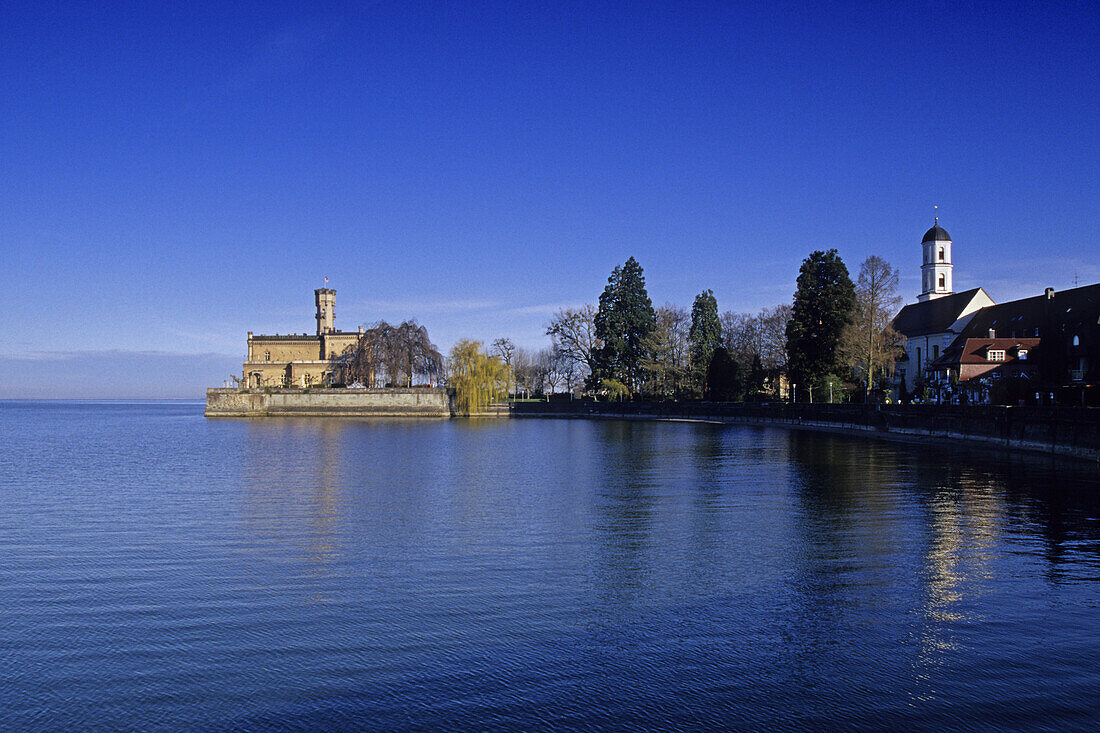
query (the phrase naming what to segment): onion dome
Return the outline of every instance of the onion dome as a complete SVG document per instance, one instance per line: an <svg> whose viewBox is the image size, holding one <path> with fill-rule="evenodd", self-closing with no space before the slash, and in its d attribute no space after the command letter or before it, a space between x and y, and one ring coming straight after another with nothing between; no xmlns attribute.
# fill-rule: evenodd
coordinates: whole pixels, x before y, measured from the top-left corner
<svg viewBox="0 0 1100 733"><path fill-rule="evenodd" d="M923 235L922 243L932 241L952 241L950 235L941 227L937 223Z"/></svg>

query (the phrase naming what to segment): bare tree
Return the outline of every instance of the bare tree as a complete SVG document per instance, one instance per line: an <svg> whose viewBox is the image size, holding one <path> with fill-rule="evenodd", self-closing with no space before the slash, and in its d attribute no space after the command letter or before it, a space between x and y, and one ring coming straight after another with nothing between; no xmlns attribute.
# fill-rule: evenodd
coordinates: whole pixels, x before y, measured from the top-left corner
<svg viewBox="0 0 1100 733"><path fill-rule="evenodd" d="M897 294L898 271L883 259L872 254L862 262L856 285L856 306L853 318L844 335L843 346L856 372L863 372L867 387L866 400L870 401L878 378L887 375L891 370L896 353L897 334L891 327L891 322L903 299Z"/></svg>
<svg viewBox="0 0 1100 733"><path fill-rule="evenodd" d="M513 354L516 350L516 346L511 340L506 337L495 339L489 351L490 355L497 357L506 366L509 375L508 380L508 392L511 393L516 379L513 364Z"/></svg>
<svg viewBox="0 0 1100 733"><path fill-rule="evenodd" d="M571 363L567 356L558 348L553 346L539 350L537 357L544 375L543 379L546 387L546 394L551 395L556 393L559 385L567 382L567 373Z"/></svg>
<svg viewBox="0 0 1100 733"><path fill-rule="evenodd" d="M761 352L760 321L759 317L752 314L726 311L720 317L724 345L729 353L743 368L747 368L751 363L754 356L758 356Z"/></svg>
<svg viewBox="0 0 1100 733"><path fill-rule="evenodd" d="M546 334L551 336L554 346L577 367L574 371L583 379L585 372L590 374L594 371L596 351L604 345L596 335L595 322L597 308L589 303L578 309L562 309L553 317L547 327Z"/></svg>
<svg viewBox="0 0 1100 733"><path fill-rule="evenodd" d="M517 391L522 388L526 397L529 398L532 392L538 392L541 388L542 376L540 366L535 355L524 349L514 349L514 353L511 355L513 372L516 384Z"/></svg>
<svg viewBox="0 0 1100 733"><path fill-rule="evenodd" d="M764 367L768 369L785 369L788 360L786 330L787 324L791 317L792 305L788 303L762 309L757 316L761 359Z"/></svg>
<svg viewBox="0 0 1100 733"><path fill-rule="evenodd" d="M655 328L646 341L648 356L642 359L641 368L646 377L645 390L652 396L667 399L684 396L691 392L690 338L691 313L686 309L667 303L655 310Z"/></svg>

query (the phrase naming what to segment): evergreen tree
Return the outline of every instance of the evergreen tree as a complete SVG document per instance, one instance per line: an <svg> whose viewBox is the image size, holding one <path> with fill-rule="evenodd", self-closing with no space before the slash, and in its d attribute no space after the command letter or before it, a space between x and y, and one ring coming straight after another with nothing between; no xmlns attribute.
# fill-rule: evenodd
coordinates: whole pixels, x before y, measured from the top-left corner
<svg viewBox="0 0 1100 733"><path fill-rule="evenodd" d="M856 300L854 287L846 267L835 249L812 252L804 261L800 269L791 317L786 329L788 358L788 373L791 382L800 387L812 387L828 375L835 373L838 367L838 346L845 328L851 322Z"/></svg>
<svg viewBox="0 0 1100 733"><path fill-rule="evenodd" d="M740 366L731 356L725 347L716 348L706 371L706 383L705 398L712 401L742 401L744 392L744 380Z"/></svg>
<svg viewBox="0 0 1100 733"><path fill-rule="evenodd" d="M753 399L757 399L759 393L763 391L767 374L765 370L759 354L753 354L751 364L748 375L746 379L746 391Z"/></svg>
<svg viewBox="0 0 1100 733"><path fill-rule="evenodd" d="M722 329L718 313L717 303L712 291L708 289L695 298L691 314L691 325L689 331L691 366L698 393L701 394L705 388L705 375L716 349L722 346Z"/></svg>
<svg viewBox="0 0 1100 733"><path fill-rule="evenodd" d="M604 380L614 380L623 384L632 394L637 392L642 380L642 361L647 356L646 340L655 328L655 312L646 290L643 269L632 256L623 266L614 269L599 300L599 307L594 321L597 339L604 345L597 351L591 383L596 387Z"/></svg>

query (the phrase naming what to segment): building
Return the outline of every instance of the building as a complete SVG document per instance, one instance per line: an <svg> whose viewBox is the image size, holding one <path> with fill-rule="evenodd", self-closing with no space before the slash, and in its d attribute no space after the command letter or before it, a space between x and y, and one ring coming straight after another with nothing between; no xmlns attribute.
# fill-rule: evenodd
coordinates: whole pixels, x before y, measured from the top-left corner
<svg viewBox="0 0 1100 733"><path fill-rule="evenodd" d="M903 336L905 353L895 364L895 374L900 390L910 395L926 380L925 371L929 364L937 360L959 336L976 312L995 303L982 288L977 288L959 293L953 293L951 239L947 232L939 226L938 218L922 239L922 291L917 297L918 302L904 307L893 320L893 329Z"/></svg>
<svg viewBox="0 0 1100 733"><path fill-rule="evenodd" d="M922 290L915 304L906 305L893 320L893 328L903 337L904 355L897 363L895 372L899 393L909 395L928 385L937 400L958 399L964 394L974 401L993 401L1096 404L1100 387L1100 283L1057 293L1049 287L1044 294L996 305L981 287L955 294L952 290L951 238L937 221L922 238Z"/></svg>
<svg viewBox="0 0 1100 733"><path fill-rule="evenodd" d="M248 332L246 360L243 364L242 384L251 388L268 387L307 387L315 385L326 385L342 377L341 372L344 366L352 357L363 331L362 326L355 332L344 332L335 330L335 290L327 288L315 289L316 321L316 334L258 335Z"/></svg>
<svg viewBox="0 0 1100 733"><path fill-rule="evenodd" d="M949 380L953 374L956 381L965 386L970 381L977 381L969 390L987 392L999 382L1016 381L1009 392L1010 401L1073 404L1096 404L1100 399L1100 294L1100 283L1058 292L1048 287L1043 294L980 309L960 334L959 347L929 368ZM973 358L982 354L968 351L963 342L983 342L995 344L985 355L986 365L996 367L975 374ZM1027 362L1027 368L1013 367L1011 353L1017 353L1017 360Z"/></svg>

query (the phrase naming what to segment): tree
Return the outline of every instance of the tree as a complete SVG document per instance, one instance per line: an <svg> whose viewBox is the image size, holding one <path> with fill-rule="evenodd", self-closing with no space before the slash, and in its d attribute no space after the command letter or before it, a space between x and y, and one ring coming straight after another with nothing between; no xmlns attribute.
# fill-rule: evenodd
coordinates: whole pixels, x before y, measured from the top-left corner
<svg viewBox="0 0 1100 733"><path fill-rule="evenodd" d="M482 351L482 342L469 340L460 340L451 349L449 363L448 383L455 391L456 402L460 411L468 415L481 412L491 403L506 397L509 384L509 370L502 360L494 356L489 356Z"/></svg>
<svg viewBox="0 0 1100 733"><path fill-rule="evenodd" d="M650 397L658 399L672 399L682 396L690 391L690 350L688 336L690 325L690 316L685 309L667 303L655 310L655 326L645 341L645 354L641 365L645 376L643 391Z"/></svg>
<svg viewBox="0 0 1100 733"><path fill-rule="evenodd" d="M751 360L753 355L761 352L760 326L759 317L751 314L728 311L722 314L720 320L722 331L722 341L730 356L742 365L748 364Z"/></svg>
<svg viewBox="0 0 1100 733"><path fill-rule="evenodd" d="M594 319L595 335L604 345L594 353L593 383L598 384L602 380L619 381L632 395L638 391L643 378L642 361L646 354L646 340L655 327L655 312L645 287L644 273L638 262L631 256L622 267L615 267L599 300L599 307Z"/></svg>
<svg viewBox="0 0 1100 733"><path fill-rule="evenodd" d="M804 261L800 269L791 317L786 328L789 377L794 384L811 387L836 371L838 366L838 346L845 328L851 322L855 301L855 290L846 267L835 249L812 252Z"/></svg>
<svg viewBox="0 0 1100 733"><path fill-rule="evenodd" d="M770 308L764 308L757 314L739 313L727 311L721 314L722 340L729 353L744 368L749 368L754 357L759 357L761 364L765 370L780 370L786 367L787 360L786 351L787 344L786 327L790 318L792 307L788 304L781 304Z"/></svg>
<svg viewBox="0 0 1100 733"><path fill-rule="evenodd" d="M696 296L692 307L689 334L691 371L697 394L702 395L706 385L706 373L716 349L722 346L722 330L716 300L712 291L708 289Z"/></svg>
<svg viewBox="0 0 1100 733"><path fill-rule="evenodd" d="M353 349L346 367L346 379L361 382L369 387L374 387L380 379L386 384L398 384L403 382L411 387L416 376L426 376L431 384L442 372L442 356L430 340L426 328L413 321L407 321L396 327L382 321L364 332Z"/></svg>
<svg viewBox="0 0 1100 733"><path fill-rule="evenodd" d="M765 370L784 370L788 364L786 328L791 316L793 308L791 304L781 304L773 307L762 309L757 317L757 326L761 360Z"/></svg>
<svg viewBox="0 0 1100 733"><path fill-rule="evenodd" d="M848 355L854 372L863 372L866 385L865 401L871 401L879 377L888 375L896 354L899 335L891 328L891 321L902 301L897 293L898 271L883 259L871 254L861 265L855 288L856 299L852 322L845 331L844 350Z"/></svg>
<svg viewBox="0 0 1100 733"><path fill-rule="evenodd" d="M556 394L558 386L566 381L569 364L566 355L555 345L539 350L536 356L536 360L542 372L547 395Z"/></svg>
<svg viewBox="0 0 1100 733"><path fill-rule="evenodd" d="M569 361L569 367L563 366L562 372L570 375L569 385L570 389L578 371L591 374L595 371L595 354L603 343L596 337L595 324L596 308L589 303L578 309L562 309L553 317L547 327L546 334L551 336L553 347Z"/></svg>
<svg viewBox="0 0 1100 733"><path fill-rule="evenodd" d="M739 401L743 398L744 384L741 367L724 346L716 348L706 371L706 384L705 395L706 399L714 401Z"/></svg>
<svg viewBox="0 0 1100 733"><path fill-rule="evenodd" d="M495 340L492 345L492 354L500 359L508 368L511 376L509 381L508 392L512 392L512 383L516 380L513 362L513 353L517 350L515 345L509 338L503 337Z"/></svg>
<svg viewBox="0 0 1100 733"><path fill-rule="evenodd" d="M547 377L548 363L543 357L542 351L535 353L522 349L515 349L513 354L511 367L516 386L516 392L522 389L527 399L534 393L541 393Z"/></svg>

